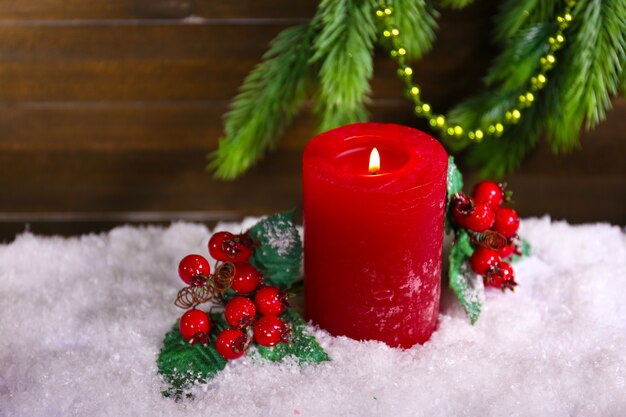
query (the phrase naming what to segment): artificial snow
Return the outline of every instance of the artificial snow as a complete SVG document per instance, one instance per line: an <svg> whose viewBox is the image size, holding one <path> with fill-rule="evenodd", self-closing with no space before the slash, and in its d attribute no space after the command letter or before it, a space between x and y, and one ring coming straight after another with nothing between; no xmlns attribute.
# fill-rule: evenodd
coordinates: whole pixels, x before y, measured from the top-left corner
<svg viewBox="0 0 626 417"><path fill-rule="evenodd" d="M201 225L175 224L166 229L122 227L105 234L66 239L21 234L13 243L0 246L0 416L297 416L604 416L626 417L626 235L620 228L603 224L574 226L544 218L524 220L521 233L531 242L534 255L515 266L519 285L514 294L488 290L485 307L476 325L472 327L449 290L444 290L438 328L429 343L407 350L393 349L376 342L359 342L312 329L333 360L319 365L300 367L292 360L277 364L244 358L230 363L216 378L197 388L194 399L177 402L161 396L162 383L154 364L164 335L182 312L172 303L182 284L177 275L177 261L188 253L205 254L209 231ZM229 224L230 230L241 231L255 223L251 219L243 224Z"/></svg>

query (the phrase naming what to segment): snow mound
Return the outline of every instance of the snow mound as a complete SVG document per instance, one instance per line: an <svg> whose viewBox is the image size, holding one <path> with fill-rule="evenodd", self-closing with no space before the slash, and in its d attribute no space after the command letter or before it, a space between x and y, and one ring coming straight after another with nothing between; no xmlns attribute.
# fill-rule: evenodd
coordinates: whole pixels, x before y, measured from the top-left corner
<svg viewBox="0 0 626 417"><path fill-rule="evenodd" d="M181 312L172 303L181 284L176 272L178 260L188 253L205 254L210 231L201 225L178 223L166 228L121 227L105 234L65 239L22 234L13 243L0 246L0 416L55 416L425 416L510 416L626 416L626 245L626 235L620 228L604 224L574 226L544 218L524 220L521 232L533 245L533 256L515 266L519 284L515 293L487 292L486 307L476 325L471 326L449 290L444 291L438 329L427 344L407 350L392 349L378 342L359 342L312 329L333 360L325 364L300 368L292 361L281 363L254 363L247 357L230 363L219 376L197 390L195 400L176 403L161 396L162 383L156 371L155 361L164 335ZM242 224L224 224L217 227L239 232L255 223L249 219Z"/></svg>

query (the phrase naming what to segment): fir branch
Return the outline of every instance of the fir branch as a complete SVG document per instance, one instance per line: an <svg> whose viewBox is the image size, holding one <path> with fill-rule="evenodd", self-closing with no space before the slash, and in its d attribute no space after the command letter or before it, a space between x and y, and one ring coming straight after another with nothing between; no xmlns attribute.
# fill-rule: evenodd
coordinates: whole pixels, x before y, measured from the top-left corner
<svg viewBox="0 0 626 417"><path fill-rule="evenodd" d="M474 0L439 0L438 2L441 6L456 9L461 9L466 7L474 3Z"/></svg>
<svg viewBox="0 0 626 417"><path fill-rule="evenodd" d="M516 34L519 30L528 25L554 20L555 15L562 5L560 1L556 0L507 0L503 2L495 19L495 38L499 41L505 43Z"/></svg>
<svg viewBox="0 0 626 417"><path fill-rule="evenodd" d="M308 62L312 54L311 45L315 32L312 24L295 26L284 30L272 41L270 48L264 55L261 62L247 76L237 95L231 103L231 109L225 116L225 137L219 140L219 148L210 155L209 169L214 170L215 176L224 179L232 179L244 172L262 156L266 149L273 146L277 138L298 111L306 96L306 91L310 80Z"/></svg>
<svg viewBox="0 0 626 417"><path fill-rule="evenodd" d="M499 179L514 171L525 157L536 145L541 132L542 121L549 111L541 106L533 106L525 111L524 116L518 124L507 127L505 135L500 138L492 138L480 144L470 147L468 152L465 156L465 160L468 166L479 170L480 176L488 178Z"/></svg>
<svg viewBox="0 0 626 417"><path fill-rule="evenodd" d="M314 111L320 116L319 130L324 131L344 124L366 120L368 115L365 106L370 89L369 83L373 73L373 50L376 31L374 20L374 8L371 0L323 0L318 11L322 27L314 42L315 53L309 62L320 65L319 73L320 87L315 99Z"/></svg>
<svg viewBox="0 0 626 417"><path fill-rule="evenodd" d="M500 84L501 88L508 90L518 90L528 84L529 80L539 67L539 63L540 57L548 51L549 47L547 42L549 37L556 29L556 24L541 23L543 24L535 24L520 31L514 37L510 39L506 48L498 57L490 69L488 74L485 78L485 83L489 86Z"/></svg>
<svg viewBox="0 0 626 417"><path fill-rule="evenodd" d="M494 121L503 119L507 110L516 105L521 90L506 91L501 89L494 89L463 101L451 110L448 116L450 125L460 125L467 129L473 130L478 129L484 129ZM448 147L452 150L458 151L464 149L470 144L469 140L460 140L457 138L448 138L447 143Z"/></svg>
<svg viewBox="0 0 626 417"><path fill-rule="evenodd" d="M593 127L605 118L606 110L611 109L611 96L617 94L621 79L621 74L626 58L626 3L622 0L581 0L575 11L575 19L571 33L566 34L566 39L571 39L561 57L561 62L554 73L560 78L561 90L557 92L560 105L560 114L547 124L547 135L554 151L566 151L578 145L578 134L584 123L587 128Z"/></svg>
<svg viewBox="0 0 626 417"><path fill-rule="evenodd" d="M404 46L407 51L407 58L415 60L421 58L424 54L430 50L435 39L435 32L437 28L437 20L439 13L432 7L431 3L424 0L394 0L389 3L394 8L394 20L404 41ZM466 3L470 3L474 0L461 0Z"/></svg>

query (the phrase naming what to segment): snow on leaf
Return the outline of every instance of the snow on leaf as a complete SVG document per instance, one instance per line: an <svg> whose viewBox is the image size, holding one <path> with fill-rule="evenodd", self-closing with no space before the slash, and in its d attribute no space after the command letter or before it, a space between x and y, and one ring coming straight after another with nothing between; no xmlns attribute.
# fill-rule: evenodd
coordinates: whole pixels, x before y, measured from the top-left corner
<svg viewBox="0 0 626 417"><path fill-rule="evenodd" d="M183 339L179 330L179 322L177 321L172 328L165 336L162 348L157 359L158 371L168 386L162 393L166 397L173 397L177 399L191 396L188 392L192 386L198 383L202 383L211 378L225 367L227 361L218 354L215 348L216 331L213 331L208 344L204 345L200 343L193 345Z"/></svg>
<svg viewBox="0 0 626 417"><path fill-rule="evenodd" d="M531 255L531 247L528 241L520 237L519 240L518 246L521 253L521 255L513 254L511 258L511 262L517 262Z"/></svg>
<svg viewBox="0 0 626 417"><path fill-rule="evenodd" d="M253 254L249 262L264 274L264 281L269 284L274 285L282 289L289 288L299 275L302 255L302 243L294 221L294 211L290 211L272 215L260 221L249 230L249 236L255 243Z"/></svg>
<svg viewBox="0 0 626 417"><path fill-rule="evenodd" d="M287 309L280 317L289 325L292 330L292 337L290 343L281 343L273 347L268 347L258 346L258 351L261 356L271 361L279 361L288 356L293 356L297 358L300 364L317 363L330 360L327 354L312 335L308 335L305 331L306 327L306 323L299 314L291 309Z"/></svg>
<svg viewBox="0 0 626 417"><path fill-rule="evenodd" d="M461 192L463 188L463 178L461 173L454 162L454 157L449 156L448 162L447 179L447 198L446 205L445 228L446 232L450 232L452 228L452 220L450 206L451 197L456 193Z"/></svg>
<svg viewBox="0 0 626 417"><path fill-rule="evenodd" d="M473 325L476 322L481 311L484 300L484 287L482 277L476 274L469 268L468 261L469 256L473 253L469 235L462 229L458 234L456 240L451 249L449 267L449 285L455 293L470 320Z"/></svg>

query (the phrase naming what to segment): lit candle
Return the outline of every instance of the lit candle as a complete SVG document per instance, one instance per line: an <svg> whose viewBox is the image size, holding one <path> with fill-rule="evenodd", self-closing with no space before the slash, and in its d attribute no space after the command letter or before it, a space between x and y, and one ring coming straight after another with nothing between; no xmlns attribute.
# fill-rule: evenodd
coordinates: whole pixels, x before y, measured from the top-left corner
<svg viewBox="0 0 626 417"><path fill-rule="evenodd" d="M345 126L322 134L309 141L303 159L305 307L305 317L334 335L343 335L359 340L380 340L392 346L408 347L427 341L436 327L440 294L441 262L446 186L447 154L438 141L415 129L392 124L362 123Z"/></svg>

